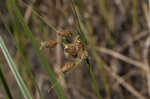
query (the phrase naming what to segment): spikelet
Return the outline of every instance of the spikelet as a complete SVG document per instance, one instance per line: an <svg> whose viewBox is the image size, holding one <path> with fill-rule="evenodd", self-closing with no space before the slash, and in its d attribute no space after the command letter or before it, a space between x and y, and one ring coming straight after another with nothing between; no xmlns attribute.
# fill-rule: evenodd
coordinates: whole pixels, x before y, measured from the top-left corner
<svg viewBox="0 0 150 99"><path fill-rule="evenodd" d="M72 32L68 30L65 30L61 31L57 34L63 37L71 37L72 36Z"/></svg>
<svg viewBox="0 0 150 99"><path fill-rule="evenodd" d="M47 48L54 48L57 44L57 42L53 40L51 40L42 42L41 43L40 49Z"/></svg>
<svg viewBox="0 0 150 99"><path fill-rule="evenodd" d="M76 40L75 38L74 45L76 47L77 53L77 57L82 60L83 59L87 56L87 52L85 50L84 52L83 46L79 38L78 36Z"/></svg>
<svg viewBox="0 0 150 99"><path fill-rule="evenodd" d="M75 65L73 62L69 62L65 63L61 70L63 73L64 73L72 69Z"/></svg>
<svg viewBox="0 0 150 99"><path fill-rule="evenodd" d="M74 46L75 46L77 51L83 50L83 45L82 45L80 40L78 38L76 41L75 39Z"/></svg>
<svg viewBox="0 0 150 99"><path fill-rule="evenodd" d="M88 56L87 52L82 50L81 49L78 53L78 55L77 55L79 59L83 60L84 59Z"/></svg>
<svg viewBox="0 0 150 99"><path fill-rule="evenodd" d="M75 46L73 45L67 45L65 48L65 52L69 54L70 56L75 57L77 56L77 50Z"/></svg>

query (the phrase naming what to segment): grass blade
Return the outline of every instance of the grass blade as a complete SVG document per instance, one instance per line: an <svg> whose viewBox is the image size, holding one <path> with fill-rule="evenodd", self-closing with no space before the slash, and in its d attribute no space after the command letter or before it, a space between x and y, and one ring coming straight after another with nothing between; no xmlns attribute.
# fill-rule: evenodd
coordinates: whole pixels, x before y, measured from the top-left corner
<svg viewBox="0 0 150 99"><path fill-rule="evenodd" d="M27 88L19 73L14 62L13 61L5 45L2 38L1 37L0 35L0 47L5 57L12 72L15 78L20 89L22 93L25 98L26 99L32 99L32 97Z"/></svg>
<svg viewBox="0 0 150 99"><path fill-rule="evenodd" d="M109 98L110 96L109 86L108 86L106 78L104 72L103 68L101 64L101 61L100 61L96 51L95 43L90 32L89 31L87 26L86 28L81 20L80 15L80 14L78 9L74 3L73 0L72 1L73 5L73 9L75 13L75 18L76 16L78 23L77 21L78 24L76 25L78 25L81 32L80 34L85 36L82 36L88 43L91 49L91 52L94 57L99 70L101 74L102 79L105 89L105 90L108 95ZM98 92L98 88L97 90L97 96L101 94L99 93ZM85 24L87 23L86 21ZM92 70L91 73L92 75ZM95 83L96 85L96 80ZM100 96L99 98L101 98ZM93 75L94 77L94 74ZM94 81L94 78L93 79Z"/></svg>
<svg viewBox="0 0 150 99"><path fill-rule="evenodd" d="M55 77L51 69L50 68L48 63L40 50L38 45L35 39L34 40L34 35L33 37L32 33L27 25L24 20L24 19L15 3L14 0L9 0L12 5L12 8L14 11L18 20L21 24L25 32L32 42L33 48L34 46L35 51L37 54L44 68L47 72L50 80L52 84L53 84L57 85L54 87L54 89L59 99L65 99L65 97L62 90L59 85L56 79L55 78Z"/></svg>
<svg viewBox="0 0 150 99"><path fill-rule="evenodd" d="M89 58L87 57L84 62L85 62L86 65L89 71L90 76L92 81L92 86L93 90L96 94L98 98L98 99L102 99L102 97L100 93L99 92L98 84L97 84L94 74L92 70L92 67L89 61ZM72 1L72 7L74 8L72 8L74 12L76 20L77 20L77 24L79 29L79 34L80 32L79 36L80 34L82 44L84 45L84 49L87 50L87 47L86 44L87 46L86 42L87 36L83 33L85 33L82 29L81 25L80 27L81 23L80 25L81 21L82 20L80 20L76 10L76 6L73 0Z"/></svg>
<svg viewBox="0 0 150 99"><path fill-rule="evenodd" d="M28 75L32 81L33 84L37 90L38 93L40 97L40 99L44 99L44 98L40 89L34 77L32 72L31 71L30 65L28 61L26 56L24 56L22 50L17 51L19 52L21 56L23 61L24 61L24 66L25 64L24 68L26 65L25 71ZM5 21L4 17L0 11L0 18L2 21L2 22L4 25L9 34L13 39L13 41L15 41L17 47L19 50L19 46L21 45L17 44L17 40L14 39L12 34L8 25ZM30 87L29 85L28 88Z"/></svg>
<svg viewBox="0 0 150 99"><path fill-rule="evenodd" d="M150 11L150 0L148 0L148 7Z"/></svg>

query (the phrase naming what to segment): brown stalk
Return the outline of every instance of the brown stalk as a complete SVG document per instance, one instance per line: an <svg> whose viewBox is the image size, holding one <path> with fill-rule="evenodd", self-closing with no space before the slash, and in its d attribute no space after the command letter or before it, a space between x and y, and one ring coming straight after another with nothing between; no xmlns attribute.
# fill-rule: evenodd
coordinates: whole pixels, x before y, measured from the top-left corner
<svg viewBox="0 0 150 99"><path fill-rule="evenodd" d="M142 8L143 6L144 13L148 28L149 32L148 36L144 45L143 54L144 62L146 65L148 70L150 70L150 69L149 65L150 67L149 63L149 59L148 61L149 57L148 59L150 45L150 13L149 13L147 5L143 2ZM150 77L148 72L146 76L147 78L148 91L149 97L150 95Z"/></svg>
<svg viewBox="0 0 150 99"><path fill-rule="evenodd" d="M121 60L133 65L133 66L137 66L136 67L141 69L142 70L146 73L150 74L150 72L148 68L147 69L148 66L144 63L138 62L140 61L133 60L125 56L120 54L120 53L114 51L103 47L99 48L98 47L98 51L105 54L109 55L113 57Z"/></svg>
<svg viewBox="0 0 150 99"><path fill-rule="evenodd" d="M127 82L126 83L124 79L116 74L114 74L116 73L112 71L108 66L104 65L103 65L105 70L109 73L110 76L117 80L117 82L123 86L130 92L139 99L147 99L137 91L129 84Z"/></svg>

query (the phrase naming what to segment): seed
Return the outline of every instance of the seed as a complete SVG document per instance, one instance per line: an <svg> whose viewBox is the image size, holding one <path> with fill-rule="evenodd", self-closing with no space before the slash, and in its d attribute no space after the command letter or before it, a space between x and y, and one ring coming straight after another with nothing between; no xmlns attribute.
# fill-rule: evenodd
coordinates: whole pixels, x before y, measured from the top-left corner
<svg viewBox="0 0 150 99"><path fill-rule="evenodd" d="M69 62L65 63L61 70L62 70L63 74L64 73L70 70L74 67L74 63L72 62Z"/></svg>

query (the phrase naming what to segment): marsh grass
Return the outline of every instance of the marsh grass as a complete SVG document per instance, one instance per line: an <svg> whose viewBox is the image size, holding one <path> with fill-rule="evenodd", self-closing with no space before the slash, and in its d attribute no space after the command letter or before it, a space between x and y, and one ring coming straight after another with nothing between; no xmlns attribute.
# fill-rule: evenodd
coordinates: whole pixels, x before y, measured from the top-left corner
<svg viewBox="0 0 150 99"><path fill-rule="evenodd" d="M55 89L56 93L60 99L64 99L64 97L63 93L59 87L52 72L49 68L48 64L43 56L41 51L40 51L38 46L30 30L27 25L24 21L22 16L17 7L15 2L12 0L7 0L7 2L8 6L8 10L12 18L13 24L14 22L13 28L15 32L16 30L15 34L16 44L23 61L23 62L29 67L25 68L25 73L31 73L30 71L29 64L27 60L23 50L25 45L20 45L22 44L20 40L26 38L19 38L20 32L18 27L20 27L19 24L21 24L21 28L25 29L23 30L25 31L21 31L23 35L22 36L23 37L27 35L30 39L32 41L33 47L34 47L37 54L40 58L41 61L44 66L44 67L47 71L53 86L54 86L54 91ZM76 7L74 2L72 2L72 6L74 14L75 19L77 23L78 24L76 24L79 29L79 33L81 38L81 41L84 46L84 49L87 50L86 42L87 41L85 40L89 38L85 38L86 35L82 34L86 32L83 31L83 28L79 25L81 25L81 21L78 14L77 13ZM98 97L100 99L102 98L99 92L98 85L94 76L94 74L92 70L92 67L89 61L89 60L88 56L84 61L88 69L92 83L92 86L94 91ZM54 30L57 34L58 30L42 18L36 11L32 10L34 14L35 15L37 16L44 22L53 30ZM4 21L4 24L10 35L11 34L12 34L8 28L7 23L6 25ZM66 74L67 75L69 75L75 68L74 69ZM1 14L1 19L3 19L3 17ZM16 16L18 18L15 18L12 16ZM79 63L77 63L76 65L77 67ZM12 7L14 9L9 9ZM11 2L11 4L8 3L9 2ZM26 76L29 74L25 74ZM41 94L40 90L39 93L40 94ZM30 88L30 84L29 87L27 88ZM19 23L17 21L18 19ZM34 77L31 78L34 79ZM16 15L13 14L15 13ZM23 33L25 32L26 34ZM23 43L25 43L24 41Z"/></svg>
<svg viewBox="0 0 150 99"><path fill-rule="evenodd" d="M10 56L8 50L5 45L4 42L0 36L0 46L10 68L16 80L21 92L25 99L31 99L34 97L33 94L34 90L33 87L34 87L40 97L40 99L44 99L43 93L42 92L38 85L38 83L35 78L36 75L33 75L31 67L32 67L30 63L28 58L26 49L27 47L28 39L31 43L33 48L36 54L48 76L48 78L51 83L50 89L54 89L55 92L59 99L66 99L66 97L58 82L56 77L47 60L44 56L42 52L39 48L39 45L36 40L36 36L30 31L35 29L29 29L28 23L25 21L18 4L19 1L15 0L6 0L6 4L8 12L10 17L12 30L10 28L5 19L4 15L3 15L0 10L0 19L4 25L9 35L13 40L17 49L17 54L15 58L17 61L17 65L15 65L13 60ZM75 62L75 66L71 69L62 75L64 79L70 75L77 72L74 72L83 61L84 63L85 67L88 72L88 75L90 79L91 88L93 92L91 93L98 97L98 99L102 99L104 94L100 91L101 87L99 86L104 86L104 90L108 99L110 99L112 95L109 86L102 63L101 59L97 51L97 47L92 31L93 26L90 26L89 21L84 18L84 2L81 0L71 0L70 9L71 7L72 12L71 12L75 21L75 27L72 27L77 31L73 31L73 32L75 36L79 35L84 49L88 54L88 51L92 54L91 55L87 55L84 60L81 62L79 61ZM34 4L29 5L21 1L22 2L24 7L31 7L31 17L32 17L34 21L40 20L40 28L37 29L38 35L43 39L41 40L48 39L48 32L46 35L45 31L47 30L47 27L45 29L45 25L53 31L52 33L54 33L57 35L59 31L55 26L51 25L47 19L41 15L40 16L39 12L33 8L40 5L38 1L38 0L33 3ZM104 25L106 31L104 35L105 35L109 38L107 38L108 42L106 41L111 49L113 49L115 42L114 38L112 37L111 28L111 22L109 14L109 12L106 7L106 1L104 0L97 0L100 12L103 16L105 24ZM137 3L136 1L132 1L132 7L131 12L132 20L132 24L134 32L137 32L139 28L137 18L138 20L137 12L136 7L137 9ZM2 66L0 66L0 76L3 88L4 88L6 95L7 99L13 99L12 94L8 86L9 83L5 80L5 75L2 71ZM60 12L59 16L63 16L64 20L67 21L69 16L67 16L66 12L62 10L59 9L58 12ZM102 80L102 85L98 84L99 80L93 70L94 67L98 70L100 79ZM94 59L95 64L91 64L91 57L93 61ZM22 67L18 67L18 65L21 65ZM149 1L149 6L150 4L150 0ZM66 22L67 24L70 22ZM41 34L44 32L45 34ZM50 58L52 58L51 55ZM48 93L51 94L51 92Z"/></svg>
<svg viewBox="0 0 150 99"><path fill-rule="evenodd" d="M87 24L86 20L85 23L86 21L85 25L81 20L81 16L79 11L73 0L72 0L73 6L73 10L75 14L75 17L77 21L77 24L79 28L82 41L84 44L85 45L86 41L87 41L91 49L91 52L96 61L96 65L97 65L100 72L100 74L102 78L103 83L105 87L105 90L108 96L109 97L110 97L110 93L108 84L107 83L106 76L105 78L104 70L101 64L101 62L97 54L95 45L94 40L92 37L92 33L90 33L88 29L89 29L87 25L86 22ZM99 92L98 85L96 82L96 80L94 76L94 74L92 70L92 68L89 62L89 61L88 57L85 62L86 62L88 69L89 67L90 74L92 79L95 92L97 95L99 99L101 98L101 96ZM87 46L85 46L85 50L86 48L87 50ZM83 18L82 19L83 21Z"/></svg>
<svg viewBox="0 0 150 99"><path fill-rule="evenodd" d="M23 71L23 73L26 78L24 78L26 83L27 83L28 89L29 87L31 94L33 90L34 89L30 89L32 88L32 83L37 90L39 94L40 98L40 99L44 99L41 92L35 79L31 71L31 67L26 55L27 54L25 54L23 49L25 49L25 45L22 45L21 42L20 44L18 40L22 38L18 37L15 37L18 35L16 34L13 36L11 31L8 26L8 24L6 24L5 20L1 12L0 13L0 17L2 18L0 18L2 21L2 22L4 25L9 34L12 38L15 43L18 50L20 56L18 57L21 57L17 59L22 59L17 61L19 62L18 63L21 61L22 63L23 66L24 64L23 68L19 68ZM16 27L17 29L14 28L13 27L14 31L19 29Z"/></svg>
<svg viewBox="0 0 150 99"><path fill-rule="evenodd" d="M16 80L21 91L23 95L26 99L32 99L32 95L31 94L27 88L27 87L24 82L23 79L22 79L20 74L17 68L17 67L13 61L4 43L2 38L0 36L0 46L2 51L4 55L6 60L7 60L7 64L8 63L11 70Z"/></svg>
<svg viewBox="0 0 150 99"><path fill-rule="evenodd" d="M39 49L38 45L35 40L32 34L32 33L25 22L24 21L22 16L18 9L14 0L7 0L8 8L8 10L11 16L13 16L12 18L13 24L14 22L13 28L15 32L15 39L16 45L22 58L23 63L24 63L28 66L26 67L25 68L25 72L24 70L26 77L31 74L32 75L30 71L30 65L27 60L27 58L24 53L25 53L23 49L24 49L26 44L20 40L24 39L28 39L23 37L25 36L29 37L32 42L34 48L41 61L42 64L47 72L48 72L49 78L52 83L53 87L56 92L56 93L60 99L64 99L65 98L62 91L59 86L54 76L54 75L49 67L47 62L42 53ZM97 58L95 47L95 45L94 47L91 39L93 38L89 38L89 35L88 31L84 26L82 20L81 22L81 18L77 9L78 9L73 0L72 2L72 11L73 11L76 22L76 26L77 26L79 34L81 38L81 41L84 46L84 50L86 50L88 49L87 42L88 41L89 45L93 45L91 47L93 48L92 52L93 56ZM93 72L92 69L92 67L89 60L89 57L87 57L84 61L89 72L89 73L91 80L92 87L94 92L97 96L100 99L102 98L101 94L100 94L98 85ZM41 20L42 21L46 24L56 33L58 33L58 30L50 24L41 16L34 10L32 8L32 11L34 15L39 17ZM100 70L102 76L103 74L103 79L104 77L104 72L102 69L102 68L101 64L99 60L96 60L98 67ZM81 63L76 63L76 64L75 68L74 68L65 75L64 77L71 74L76 67L77 69L78 64L80 64ZM105 79L103 80L104 82L105 88L107 93L109 94L108 85L107 86L106 81ZM13 34L9 32L11 31L10 30L5 22L3 22L5 26L9 33L9 34ZM24 31L20 31L18 27L20 27L20 23L21 25L21 29L22 27ZM34 85L37 85L35 81L33 75L31 79L35 82ZM28 87L31 91L30 87L32 86L28 85ZM3 19L3 17L1 14L1 19ZM40 96L41 94L40 89L39 92ZM83 5L77 5L81 7ZM20 32L22 32L22 33L20 36ZM89 39L91 40L89 42L88 38ZM39 88L37 86L37 89L39 89ZM81 4L80 2L77 3ZM26 73L30 73L29 74L26 74ZM10 1L11 3L11 4L9 3ZM24 45L21 44L24 43ZM15 18L13 17L16 16ZM75 35L77 35L76 33ZM29 92L31 92L30 90ZM41 98L42 99L42 95ZM11 8L13 9L10 9ZM21 37L23 38L20 38Z"/></svg>
<svg viewBox="0 0 150 99"><path fill-rule="evenodd" d="M16 5L17 5L15 1L13 0L7 0L8 8L10 15L12 15L13 11L16 17L16 20L20 23L16 23L21 25L21 28L23 28L23 32L22 32L24 35L29 37L32 42L33 46L35 50L35 51L39 57L40 60L44 68L48 73L49 78L51 82L51 83L57 85L54 87L54 91L55 89L57 96L58 94L59 99L65 99L65 97L55 78L53 73L49 66L49 65L45 58L40 50L36 41L35 40L34 35L33 37L32 33L25 22L24 21L24 20L19 10ZM17 46L18 44L18 48L23 59L26 64L27 62L26 57L24 57L24 54L22 52L24 51L21 49L21 45L20 47L18 43ZM28 90L26 95L24 95L26 99L30 99L31 98L30 95L27 94L30 93ZM15 27L16 25L14 24L14 30L18 32L19 33L21 32L17 31L17 27ZM19 39L17 35L19 35L18 33L16 36L15 34L16 38L16 40L20 40ZM20 43L20 41L16 42L19 43ZM26 70L28 69L30 68L26 68ZM25 35L24 33L25 31ZM25 73L27 73L26 71ZM10 9L11 8L13 9ZM33 80L33 77L32 78Z"/></svg>

